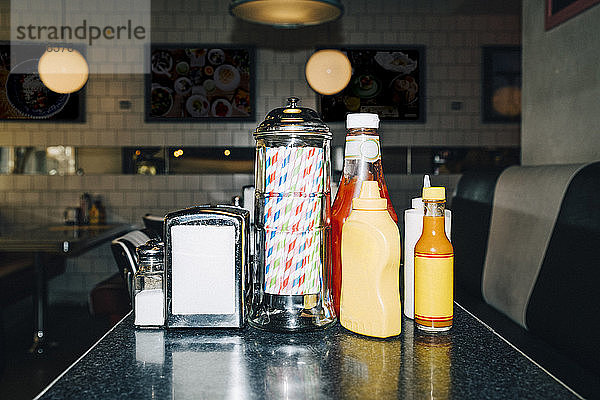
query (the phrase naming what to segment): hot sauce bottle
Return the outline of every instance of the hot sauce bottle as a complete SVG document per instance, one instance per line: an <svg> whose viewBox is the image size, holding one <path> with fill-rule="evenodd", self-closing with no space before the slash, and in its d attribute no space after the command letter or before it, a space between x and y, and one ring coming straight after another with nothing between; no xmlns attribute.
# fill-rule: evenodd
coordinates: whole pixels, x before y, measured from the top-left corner
<svg viewBox="0 0 600 400"><path fill-rule="evenodd" d="M415 285L415 306L414 319L419 329L431 332L445 331L451 328L453 320L453 265L454 257L453 248L445 233L445 188L441 187L423 188L424 215L423 220L423 232L415 247L414 253Z"/></svg>
<svg viewBox="0 0 600 400"><path fill-rule="evenodd" d="M352 210L352 200L360 195L362 181L377 181L381 197L387 199L387 210L396 224L398 219L390 200L383 174L380 143L378 132L379 124L379 118L377 114L367 113L353 113L347 115L346 125L347 129L345 149L345 156L343 173L335 200L332 207L331 220L332 244L332 289L334 305L337 315L340 315L340 300L342 276L341 247L342 226Z"/></svg>

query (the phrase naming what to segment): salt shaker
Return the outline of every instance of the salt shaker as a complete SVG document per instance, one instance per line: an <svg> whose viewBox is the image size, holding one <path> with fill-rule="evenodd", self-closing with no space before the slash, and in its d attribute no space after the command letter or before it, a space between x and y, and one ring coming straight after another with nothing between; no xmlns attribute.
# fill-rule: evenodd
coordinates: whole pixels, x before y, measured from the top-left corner
<svg viewBox="0 0 600 400"><path fill-rule="evenodd" d="M155 239L151 239L136 249L138 264L138 269L135 274L134 279L134 326L142 328L163 327L165 319L165 304L163 275L164 271L164 244L160 241Z"/></svg>

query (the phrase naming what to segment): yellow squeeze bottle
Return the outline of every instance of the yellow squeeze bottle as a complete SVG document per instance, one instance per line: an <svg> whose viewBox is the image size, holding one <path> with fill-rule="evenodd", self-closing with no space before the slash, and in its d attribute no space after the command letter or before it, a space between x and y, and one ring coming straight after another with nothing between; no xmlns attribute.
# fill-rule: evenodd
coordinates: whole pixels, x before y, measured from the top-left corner
<svg viewBox="0 0 600 400"><path fill-rule="evenodd" d="M400 251L400 239L399 230L387 211L387 200L381 197L377 181L364 181L361 187L360 196L352 200L352 211L342 227L341 248L342 281L340 305L340 321L343 327L353 332L364 335L383 338L401 334L401 307L399 285Z"/></svg>

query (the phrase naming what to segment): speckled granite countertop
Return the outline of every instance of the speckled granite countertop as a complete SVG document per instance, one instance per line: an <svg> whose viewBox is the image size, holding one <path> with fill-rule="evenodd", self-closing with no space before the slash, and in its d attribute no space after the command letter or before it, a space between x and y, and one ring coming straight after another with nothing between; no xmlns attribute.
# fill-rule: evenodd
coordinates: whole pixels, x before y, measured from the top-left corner
<svg viewBox="0 0 600 400"><path fill-rule="evenodd" d="M362 399L407 398L411 399L432 398L480 399L485 398L527 398L554 399L577 398L574 394L462 309L456 304L454 327L448 334L432 336L415 330L412 320L404 319L402 334L398 338L382 340L363 337L348 332L338 324L324 331L296 334L269 333L250 328L242 330L194 330L164 331L134 330L130 314L85 355L39 395L41 399L219 399L308 399L353 398Z"/></svg>

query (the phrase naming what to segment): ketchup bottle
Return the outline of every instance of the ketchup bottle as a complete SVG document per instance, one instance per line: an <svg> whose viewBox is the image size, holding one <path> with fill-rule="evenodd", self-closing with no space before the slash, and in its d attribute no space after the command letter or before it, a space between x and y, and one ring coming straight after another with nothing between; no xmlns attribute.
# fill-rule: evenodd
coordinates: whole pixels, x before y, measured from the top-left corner
<svg viewBox="0 0 600 400"><path fill-rule="evenodd" d="M352 209L352 199L359 196L363 181L377 181L381 197L387 199L387 209L392 219L397 224L398 218L393 208L384 179L381 158L381 150L378 132L379 124L379 118L377 114L367 113L353 113L347 115L346 127L347 129L345 149L345 156L343 172L336 197L332 207L331 220L332 242L332 288L334 305L337 315L340 315L340 300L342 276L341 253L341 241L342 227Z"/></svg>

